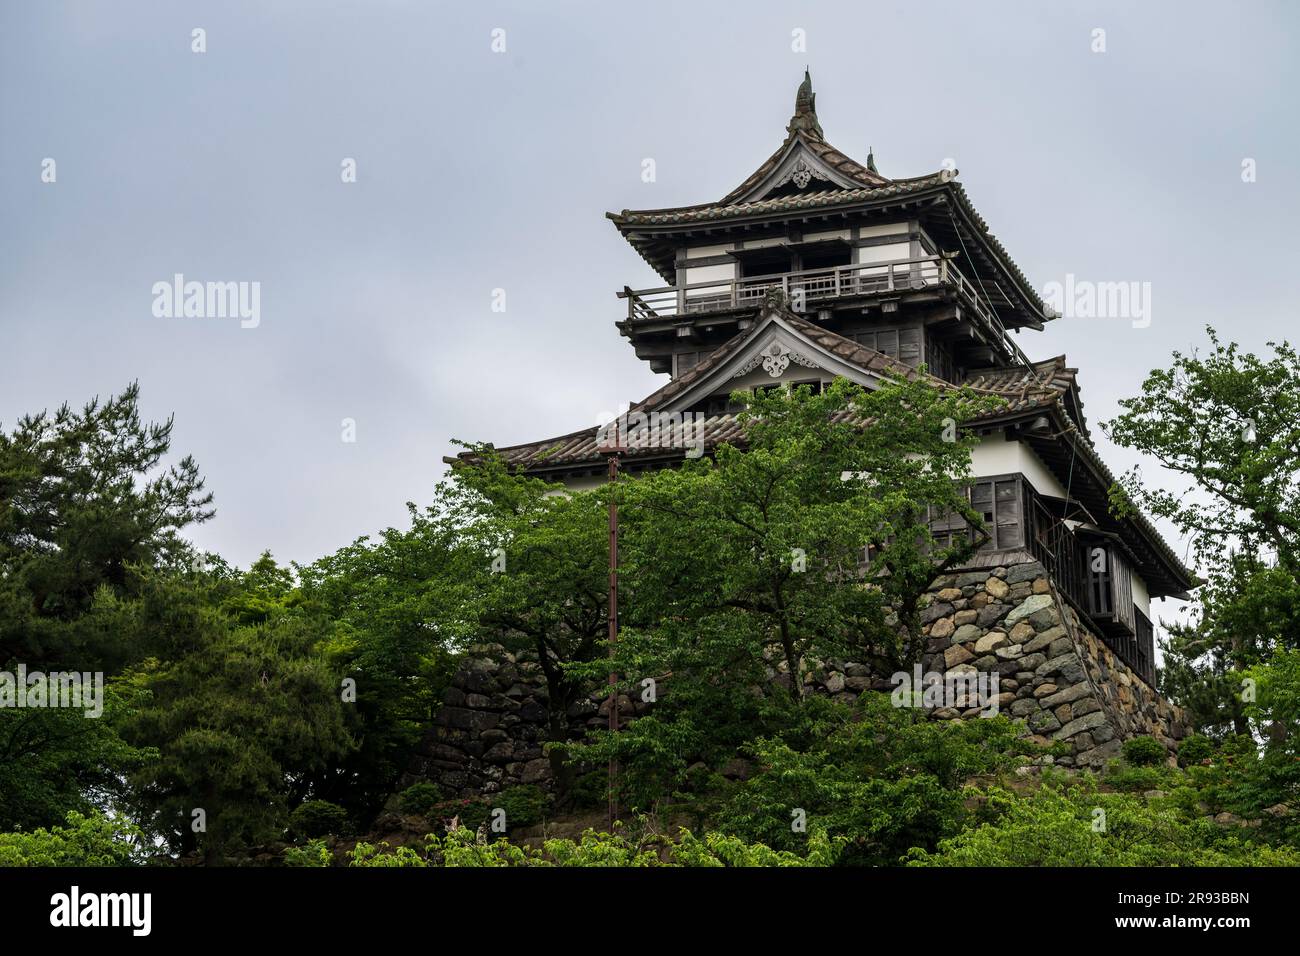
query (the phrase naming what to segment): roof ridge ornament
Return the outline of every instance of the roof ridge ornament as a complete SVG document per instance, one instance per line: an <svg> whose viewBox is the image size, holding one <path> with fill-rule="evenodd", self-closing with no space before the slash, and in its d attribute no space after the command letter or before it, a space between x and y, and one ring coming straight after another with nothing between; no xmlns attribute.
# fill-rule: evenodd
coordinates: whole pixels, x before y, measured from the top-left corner
<svg viewBox="0 0 1300 956"><path fill-rule="evenodd" d="M815 103L816 95L813 91L809 72L806 68L804 78L797 90L794 115L787 127L788 133L793 134L799 131L819 140L823 140L824 135L816 114Z"/></svg>

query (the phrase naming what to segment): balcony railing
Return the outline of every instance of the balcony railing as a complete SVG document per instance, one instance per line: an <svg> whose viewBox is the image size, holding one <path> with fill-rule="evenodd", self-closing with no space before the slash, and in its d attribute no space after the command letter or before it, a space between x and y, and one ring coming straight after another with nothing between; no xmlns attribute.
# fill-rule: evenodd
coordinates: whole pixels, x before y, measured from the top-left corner
<svg viewBox="0 0 1300 956"><path fill-rule="evenodd" d="M1113 564L1111 574L1123 574L1122 586L1117 588L1126 604L1124 618L1132 617L1132 631L1104 626L1106 619L1116 614L1112 599L1101 606L1089 570L1089 543L1073 533L1067 525L1044 506L1036 493L1025 483L1024 492L1031 497L1030 524L1026 534L1030 552L1048 571L1060 592L1093 621L1093 628L1110 649L1143 680L1153 687L1156 683L1153 627L1150 620L1132 601L1129 568L1122 563Z"/></svg>
<svg viewBox="0 0 1300 956"><path fill-rule="evenodd" d="M757 308L771 289L780 289L799 311L811 311L812 305L850 297L881 296L943 287L956 292L996 341L1028 366L1029 360L1007 335L1005 326L976 287L945 256L927 255L919 257L880 263L860 263L829 268L634 290L625 287L617 296L628 299L628 320L642 322L686 317L712 312Z"/></svg>

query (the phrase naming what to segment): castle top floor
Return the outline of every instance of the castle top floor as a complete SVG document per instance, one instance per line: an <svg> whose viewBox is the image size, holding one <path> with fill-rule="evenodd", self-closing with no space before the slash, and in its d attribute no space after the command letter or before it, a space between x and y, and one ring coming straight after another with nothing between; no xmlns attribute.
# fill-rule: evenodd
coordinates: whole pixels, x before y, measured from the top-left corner
<svg viewBox="0 0 1300 956"><path fill-rule="evenodd" d="M621 290L628 312L617 326L654 370L677 374L748 326L769 290L779 287L799 314L847 337L872 344L910 364L926 363L936 374L956 381L966 368L1029 364L1010 332L1041 328L1053 315L971 205L952 168L909 179L891 179L878 172L873 153L863 165L832 147L823 136L810 77L805 73L783 143L762 165L720 201L700 205L607 214L625 238L667 284L659 287Z"/></svg>

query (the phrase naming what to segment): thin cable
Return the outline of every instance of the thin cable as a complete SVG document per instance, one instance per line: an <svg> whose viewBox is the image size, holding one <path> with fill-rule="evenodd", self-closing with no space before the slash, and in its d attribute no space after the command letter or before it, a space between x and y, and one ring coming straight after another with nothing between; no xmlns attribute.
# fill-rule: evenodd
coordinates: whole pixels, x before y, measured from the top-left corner
<svg viewBox="0 0 1300 956"><path fill-rule="evenodd" d="M1002 327L1005 333L1005 323L997 312L992 299L982 281L973 259L966 248L962 236L950 205L947 210L964 257L970 264L980 289L984 296L989 309ZM1017 346L1012 352L1019 352L1031 377L1037 382L1039 381L1037 373L1033 365ZM1006 343L1010 344L1010 339L1006 339Z"/></svg>

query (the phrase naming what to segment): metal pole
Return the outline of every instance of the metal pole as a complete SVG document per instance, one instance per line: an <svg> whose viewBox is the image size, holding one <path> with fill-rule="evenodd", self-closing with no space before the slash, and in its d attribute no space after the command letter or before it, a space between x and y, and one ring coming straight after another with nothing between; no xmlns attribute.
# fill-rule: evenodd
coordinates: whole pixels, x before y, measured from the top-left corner
<svg viewBox="0 0 1300 956"><path fill-rule="evenodd" d="M613 660L618 636L618 514L615 490L618 474L618 443L616 438L615 450L608 457L609 503L609 574L608 617L609 656ZM616 679L612 664L608 677L609 692L608 699L608 727L611 732L617 732L619 724ZM614 790L614 783L617 771L616 761L611 756L608 769L608 826L612 833L617 812Z"/></svg>

